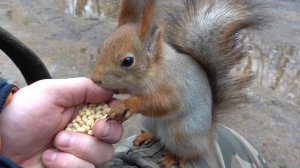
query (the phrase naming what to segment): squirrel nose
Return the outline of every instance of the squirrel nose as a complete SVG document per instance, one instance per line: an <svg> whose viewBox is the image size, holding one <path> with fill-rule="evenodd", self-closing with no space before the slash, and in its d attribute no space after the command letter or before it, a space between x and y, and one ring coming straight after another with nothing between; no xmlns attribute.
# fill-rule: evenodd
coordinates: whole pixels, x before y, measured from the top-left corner
<svg viewBox="0 0 300 168"><path fill-rule="evenodd" d="M102 83L102 81L101 80L94 77L91 78L93 82L99 85L103 84Z"/></svg>
<svg viewBox="0 0 300 168"><path fill-rule="evenodd" d="M99 85L103 84L102 83L102 81L100 80L95 81L93 82Z"/></svg>
<svg viewBox="0 0 300 168"><path fill-rule="evenodd" d="M102 83L102 81L100 77L94 74L91 76L91 80L95 83L99 85L103 84Z"/></svg>

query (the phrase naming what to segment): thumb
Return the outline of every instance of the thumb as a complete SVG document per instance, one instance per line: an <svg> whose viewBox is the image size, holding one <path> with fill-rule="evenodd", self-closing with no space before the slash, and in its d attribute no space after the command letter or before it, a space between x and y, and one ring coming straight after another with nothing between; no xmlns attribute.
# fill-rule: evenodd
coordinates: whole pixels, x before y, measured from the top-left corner
<svg viewBox="0 0 300 168"><path fill-rule="evenodd" d="M54 94L55 99L54 101L60 106L64 107L68 107L85 103L101 103L110 100L112 97L113 93L100 87L91 80L87 78L83 77L77 77L79 78L59 79L49 79L40 81L34 84L36 85L45 85L42 87L47 87L47 90L51 90L51 94ZM35 87L34 85L32 86Z"/></svg>

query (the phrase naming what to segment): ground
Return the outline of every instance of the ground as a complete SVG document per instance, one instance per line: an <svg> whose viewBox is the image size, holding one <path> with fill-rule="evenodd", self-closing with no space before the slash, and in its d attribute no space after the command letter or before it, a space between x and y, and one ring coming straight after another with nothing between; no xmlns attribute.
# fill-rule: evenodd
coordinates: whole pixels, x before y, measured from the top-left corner
<svg viewBox="0 0 300 168"><path fill-rule="evenodd" d="M246 73L251 70L256 74L256 78L251 86L246 91L250 101L244 105L242 109L233 111L222 115L220 122L234 129L248 140L265 158L269 162L270 167L291 168L300 167L300 90L300 0L264 0L268 7L265 12L270 14L272 23L262 31L250 33L246 32L243 39L250 56L244 60L242 65L236 71L240 73ZM21 40L39 55L54 78L65 78L81 76L90 77L92 68L97 54L97 48L101 43L116 27L116 12L119 0L78 1L77 9L75 1L69 0L62 1L58 0L46 1L30 0L7 0L0 2L0 25ZM22 87L26 85L19 71L4 53L0 52L0 76ZM139 122L135 116L124 124L125 130L124 137L138 133L141 127ZM85 5L90 2L98 2L98 5Z"/></svg>

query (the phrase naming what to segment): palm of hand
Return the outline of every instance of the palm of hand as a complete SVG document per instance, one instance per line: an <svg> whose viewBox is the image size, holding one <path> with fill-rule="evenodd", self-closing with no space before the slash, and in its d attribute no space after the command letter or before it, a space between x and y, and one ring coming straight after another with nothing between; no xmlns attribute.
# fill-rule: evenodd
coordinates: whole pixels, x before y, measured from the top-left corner
<svg viewBox="0 0 300 168"><path fill-rule="evenodd" d="M69 96L65 96L63 98L55 92L44 92L44 88L37 88L33 89L29 87L21 90L14 95L14 98L11 102L2 112L0 119L0 127L2 142L1 154L10 158L14 156L13 160L17 163L30 162L29 158L36 158L40 157L43 151L53 145L53 140L56 134L63 129L70 120L76 107L72 106L67 107L69 100L64 100Z"/></svg>

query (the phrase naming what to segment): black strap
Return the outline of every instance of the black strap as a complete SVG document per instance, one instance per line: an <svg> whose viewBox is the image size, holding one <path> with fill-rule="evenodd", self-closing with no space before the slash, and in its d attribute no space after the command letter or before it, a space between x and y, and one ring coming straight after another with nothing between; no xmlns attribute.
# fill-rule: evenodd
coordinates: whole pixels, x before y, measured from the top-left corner
<svg viewBox="0 0 300 168"><path fill-rule="evenodd" d="M20 168L20 167L11 161L6 158L2 156L0 156L0 168Z"/></svg>
<svg viewBox="0 0 300 168"><path fill-rule="evenodd" d="M5 53L6 53L19 69L20 70L28 85L42 79L50 79L51 77L46 67L40 59L33 51L11 34L1 27L0 28L0 49Z"/></svg>

